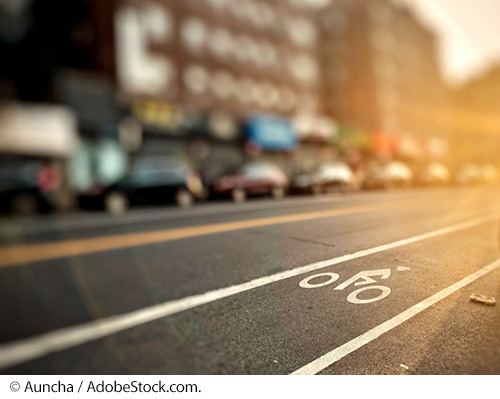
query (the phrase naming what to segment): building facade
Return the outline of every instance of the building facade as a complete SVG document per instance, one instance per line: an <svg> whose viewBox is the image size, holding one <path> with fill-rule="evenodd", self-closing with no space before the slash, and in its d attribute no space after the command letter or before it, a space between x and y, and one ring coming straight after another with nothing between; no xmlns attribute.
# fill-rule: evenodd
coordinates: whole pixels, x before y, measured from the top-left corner
<svg viewBox="0 0 500 399"><path fill-rule="evenodd" d="M459 159L463 162L491 162L498 164L500 153L500 143L498 139L500 122L500 101L498 97L498 92L500 88L500 66L494 65L483 73L475 77L464 85L454 90L454 108L450 117L455 133L455 145L459 151Z"/></svg>
<svg viewBox="0 0 500 399"><path fill-rule="evenodd" d="M124 0L120 2L115 14L115 25L118 80L122 99L129 101L135 114L143 124L180 136L187 135L195 137L192 154L208 167L215 166L221 170L208 173L210 177L235 165L216 165L226 161L235 164L247 156L253 157L257 155L275 161L291 175L294 167L293 153L297 148L297 135L303 137L316 136L320 139L333 133L334 125L324 117L320 93L320 69L317 57L319 34L315 22L316 12L293 0L188 0L184 1L164 0L146 1ZM243 142L243 153L239 160L235 153L231 157L228 142L238 143L235 148Z"/></svg>
<svg viewBox="0 0 500 399"><path fill-rule="evenodd" d="M436 51L436 41L432 33L405 7L388 0L337 0L321 17L321 44L320 59L323 75L323 98L326 108L342 124L374 133L379 133L381 137L376 145L381 152L390 152L393 145L384 139L384 135L395 135L406 157L416 156L419 151L412 142L432 137L445 139L449 133L447 122L443 115L449 105L448 91L441 77Z"/></svg>

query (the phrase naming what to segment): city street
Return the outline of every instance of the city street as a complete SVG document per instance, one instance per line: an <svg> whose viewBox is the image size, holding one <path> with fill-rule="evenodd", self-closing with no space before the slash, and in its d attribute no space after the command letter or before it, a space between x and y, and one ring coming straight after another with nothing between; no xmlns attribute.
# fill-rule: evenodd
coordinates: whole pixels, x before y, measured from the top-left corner
<svg viewBox="0 0 500 399"><path fill-rule="evenodd" d="M37 218L5 217L0 223L0 371L9 374L408 374L500 374L500 313L497 307L474 303L468 298L474 293L500 298L500 274L498 222L500 199L498 186L474 186L468 187L362 192L311 197L291 197L280 201L258 199L239 204L228 202L203 203L185 211L173 207L135 208L119 219L97 212L41 216Z"/></svg>

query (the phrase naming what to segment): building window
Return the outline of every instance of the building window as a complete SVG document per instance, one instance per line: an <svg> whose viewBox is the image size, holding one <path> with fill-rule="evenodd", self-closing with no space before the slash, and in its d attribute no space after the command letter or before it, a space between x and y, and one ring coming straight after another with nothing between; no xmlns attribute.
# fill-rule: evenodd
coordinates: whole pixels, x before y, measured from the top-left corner
<svg viewBox="0 0 500 399"><path fill-rule="evenodd" d="M194 94L201 95L206 94L208 87L208 73L206 69L199 65L191 65L183 72L183 80L184 84L188 91Z"/></svg>
<svg viewBox="0 0 500 399"><path fill-rule="evenodd" d="M214 10L215 11L221 11L225 9L230 1L235 1L233 0L206 0ZM196 0L198 1L200 0Z"/></svg>
<svg viewBox="0 0 500 399"><path fill-rule="evenodd" d="M223 100L227 100L231 98L235 92L235 81L232 75L225 71L218 71L211 77L210 82L210 86L211 90L217 98Z"/></svg>
<svg viewBox="0 0 500 399"><path fill-rule="evenodd" d="M174 20L169 10L159 5L151 3L145 3L140 6L141 10L139 16L141 24L148 27L150 39L154 41L161 42L172 39L174 31Z"/></svg>
<svg viewBox="0 0 500 399"><path fill-rule="evenodd" d="M317 32L315 27L309 20L302 18L293 18L287 20L286 24L286 28L288 35L293 43L299 46L306 47L310 47L314 45L316 41L317 37Z"/></svg>
<svg viewBox="0 0 500 399"><path fill-rule="evenodd" d="M228 5L231 13L236 18L242 20L248 20L252 12L252 8L253 6L251 0L230 0Z"/></svg>
<svg viewBox="0 0 500 399"><path fill-rule="evenodd" d="M289 68L293 76L299 81L306 83L314 83L317 79L319 71L318 66L314 59L310 56L305 54L297 54L290 57L289 62Z"/></svg>
<svg viewBox="0 0 500 399"><path fill-rule="evenodd" d="M254 82L250 79L246 78L244 78L239 81L237 88L238 89L236 94L239 101L244 104L248 104L252 103L253 99Z"/></svg>
<svg viewBox="0 0 500 399"><path fill-rule="evenodd" d="M278 56L276 50L270 43L266 42L265 42L260 45L260 54L262 62L263 65L271 67L274 67L278 65Z"/></svg>
<svg viewBox="0 0 500 399"><path fill-rule="evenodd" d="M223 28L215 28L209 38L209 47L212 52L216 57L221 58L227 58L234 53L234 43L233 38L230 32Z"/></svg>
<svg viewBox="0 0 500 399"><path fill-rule="evenodd" d="M239 35L235 40L236 44L235 45L235 54L238 61L244 63L244 62L248 62L250 59L249 48L253 45L253 41L247 36L243 35Z"/></svg>
<svg viewBox="0 0 500 399"><path fill-rule="evenodd" d="M181 29L181 38L183 43L190 51L195 52L200 52L203 48L205 44L205 40L207 35L207 30L205 25L203 21L197 18L187 18L183 23Z"/></svg>

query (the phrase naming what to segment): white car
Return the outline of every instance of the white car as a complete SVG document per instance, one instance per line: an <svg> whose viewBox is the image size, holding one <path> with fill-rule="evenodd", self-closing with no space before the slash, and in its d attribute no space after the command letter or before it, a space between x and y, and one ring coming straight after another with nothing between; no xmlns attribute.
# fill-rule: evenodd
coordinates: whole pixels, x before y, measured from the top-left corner
<svg viewBox="0 0 500 399"><path fill-rule="evenodd" d="M302 193L311 193L316 195L334 188L340 191L345 191L355 187L356 183L355 175L347 164L339 161L337 162L329 162L322 165L314 172L305 172L296 174L292 181L291 188L291 192Z"/></svg>
<svg viewBox="0 0 500 399"><path fill-rule="evenodd" d="M352 171L348 165L342 162L328 162L330 163L323 164L314 175L314 184L323 190L327 190L331 188L336 188L342 191L353 188L355 181L355 177Z"/></svg>
<svg viewBox="0 0 500 399"><path fill-rule="evenodd" d="M479 183L481 180L481 168L476 164L470 163L463 166L458 172L455 177L455 180L457 184L463 185Z"/></svg>
<svg viewBox="0 0 500 399"><path fill-rule="evenodd" d="M397 187L404 188L408 187L412 184L413 178L413 173L409 167L403 163L398 161L393 161L383 165L374 167L368 174L365 184L366 188L384 188L388 189Z"/></svg>
<svg viewBox="0 0 500 399"><path fill-rule="evenodd" d="M419 176L419 183L426 185L441 185L448 184L451 180L451 175L449 169L443 164L439 162L432 162L426 166Z"/></svg>
<svg viewBox="0 0 500 399"><path fill-rule="evenodd" d="M498 176L496 168L491 164L484 164L480 166L481 177L480 175L481 181L481 182L486 183L493 183L497 180Z"/></svg>

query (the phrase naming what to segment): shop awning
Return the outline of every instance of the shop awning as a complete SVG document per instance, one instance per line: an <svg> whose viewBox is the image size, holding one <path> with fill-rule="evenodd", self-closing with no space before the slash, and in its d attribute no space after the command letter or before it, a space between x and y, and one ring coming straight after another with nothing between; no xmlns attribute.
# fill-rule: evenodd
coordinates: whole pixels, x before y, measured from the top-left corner
<svg viewBox="0 0 500 399"><path fill-rule="evenodd" d="M15 105L0 106L0 153L39 156L67 157L74 150L77 141L76 120L71 111L63 107L42 105Z"/></svg>
<svg viewBox="0 0 500 399"><path fill-rule="evenodd" d="M298 142L297 134L288 121L289 120L273 117L261 116L263 117L253 117L247 124L247 134L249 140L264 150L279 151L288 151L292 150L297 146Z"/></svg>

